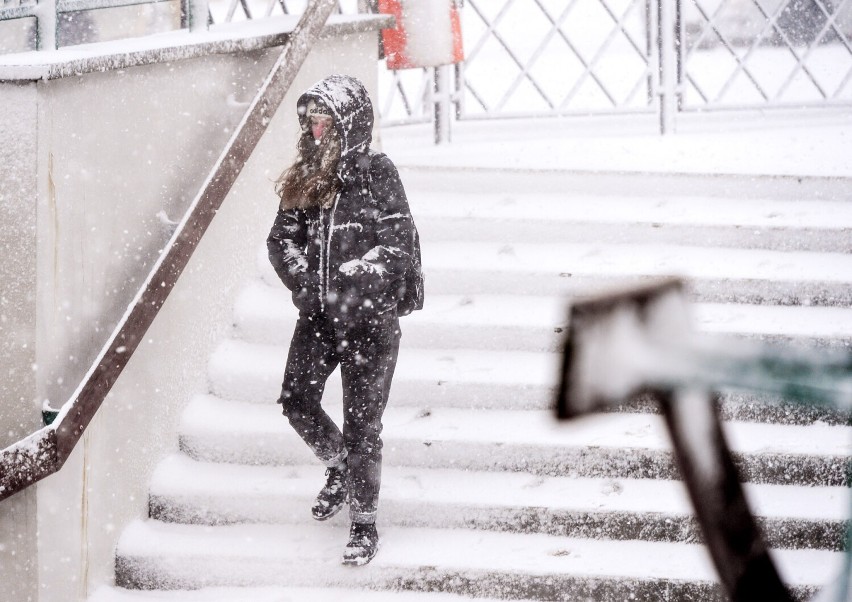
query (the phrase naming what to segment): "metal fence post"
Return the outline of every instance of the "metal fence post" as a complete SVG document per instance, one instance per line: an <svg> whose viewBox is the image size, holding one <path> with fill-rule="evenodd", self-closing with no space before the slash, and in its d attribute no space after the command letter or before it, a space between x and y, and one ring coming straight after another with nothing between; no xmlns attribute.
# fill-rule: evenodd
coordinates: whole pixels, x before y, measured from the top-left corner
<svg viewBox="0 0 852 602"><path fill-rule="evenodd" d="M451 141L450 121L451 117L451 107L453 103L450 72L452 65L441 65L434 68L434 93L433 97L434 101L435 119L435 144L447 143Z"/></svg>
<svg viewBox="0 0 852 602"><path fill-rule="evenodd" d="M465 66L465 60L464 58L459 62L454 64L453 69L453 94L452 99L454 106L454 115L456 122L464 118L466 110L465 103L465 76L464 72ZM455 0L456 8L460 17L464 15L465 0Z"/></svg>
<svg viewBox="0 0 852 602"><path fill-rule="evenodd" d="M644 7L645 29L645 50L649 67L646 79L647 106L654 107L655 86L656 80L655 75L651 67L654 63L657 33L655 7L652 0L644 0Z"/></svg>
<svg viewBox="0 0 852 602"><path fill-rule="evenodd" d="M455 109L455 119L458 121L464 118L465 112L464 85L464 61L454 64L454 92L453 101Z"/></svg>
<svg viewBox="0 0 852 602"><path fill-rule="evenodd" d="M677 45L680 36L676 36L680 0L675 0L678 6L670 0L657 0L658 26L657 36L658 44L658 101L661 135L675 132L675 118L678 107L677 94L677 86L679 66Z"/></svg>
<svg viewBox="0 0 852 602"><path fill-rule="evenodd" d="M676 12L675 19L674 39L676 62L676 86L675 90L676 104L676 108L679 113L683 110L685 71L684 67L685 63L685 40L683 18L683 0L675 0L675 8Z"/></svg>
<svg viewBox="0 0 852 602"><path fill-rule="evenodd" d="M187 29L191 32L206 31L209 25L209 5L208 0L182 0L181 5L181 28Z"/></svg>
<svg viewBox="0 0 852 602"><path fill-rule="evenodd" d="M37 50L57 50L57 0L39 0L36 9L37 24L36 39L36 46Z"/></svg>

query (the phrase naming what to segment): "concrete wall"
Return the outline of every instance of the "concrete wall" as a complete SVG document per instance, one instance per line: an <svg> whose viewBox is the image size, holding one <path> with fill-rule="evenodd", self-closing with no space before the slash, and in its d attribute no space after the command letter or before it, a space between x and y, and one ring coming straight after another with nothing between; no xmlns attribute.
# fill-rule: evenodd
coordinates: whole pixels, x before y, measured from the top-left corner
<svg viewBox="0 0 852 602"><path fill-rule="evenodd" d="M36 145L34 134L36 128L36 97L34 85L8 85L2 98L5 119L0 121L0 164L5 168L0 183L0 304L0 449L19 439L41 426L35 392L36 373L33 369L36 363L36 320L34 283L36 279ZM0 584L8 600L23 601L36 600L37 566L31 561L37 552L34 534L36 529L35 490L0 503Z"/></svg>
<svg viewBox="0 0 852 602"><path fill-rule="evenodd" d="M37 194L19 202L30 228L29 240L3 235L17 244L26 267L0 265L20 285L14 296L21 339L31 341L26 354L17 347L0 349L22 371L35 360L39 369L27 372L9 395L24 401L0 415L0 434L15 424L38 425L37 403L46 397L58 405L72 393L171 233L160 212L175 221L194 196L279 51L272 49L220 54L36 82L0 85L2 102L18 93L33 125L33 104L38 122L35 149L24 163L28 171L25 188ZM296 139L295 99L299 92L325 75L341 71L360 77L376 99L376 25L322 40L302 69L293 87L145 339L62 471L38 484L36 497L31 490L0 503L0 554L15 555L16 563L0 562L0 583L20 583L22 595L14 600L83 600L97 585L112 582L114 545L126 523L147 515L147 484L156 461L177 449L176 429L181 409L192 395L207 389L206 366L210 353L232 324L232 305L239 286L254 272L256 258L278 206L272 183L294 155Z"/></svg>
<svg viewBox="0 0 852 602"><path fill-rule="evenodd" d="M39 84L39 201L38 220L39 242L38 269L42 284L39 289L38 396L58 404L65 401L94 359L106 334L112 329L173 231L166 221L180 218L245 110L237 101L247 99L260 83L270 63L263 52L250 54L209 56L198 59L60 79Z"/></svg>
<svg viewBox="0 0 852 602"><path fill-rule="evenodd" d="M36 323L34 282L36 278L36 209L37 189L36 166L37 160L35 132L37 125L37 97L34 85L6 85L2 99L4 119L0 120L0 164L4 168L0 180L0 303L0 401L0 449L18 440L39 425L35 402L35 365L36 361L35 328Z"/></svg>

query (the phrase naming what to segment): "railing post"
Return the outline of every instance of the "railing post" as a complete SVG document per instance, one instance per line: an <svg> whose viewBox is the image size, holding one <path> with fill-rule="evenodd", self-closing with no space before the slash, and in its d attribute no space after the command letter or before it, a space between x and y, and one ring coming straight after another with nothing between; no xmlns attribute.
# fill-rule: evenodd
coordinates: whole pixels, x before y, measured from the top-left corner
<svg viewBox="0 0 852 602"><path fill-rule="evenodd" d="M37 50L57 50L57 0L39 0L36 9L37 24L36 39L36 46Z"/></svg>
<svg viewBox="0 0 852 602"><path fill-rule="evenodd" d="M656 77L653 69L657 34L655 7L652 0L644 0L645 34L645 49L649 67L646 82L646 90L648 106L653 108L655 101L655 87Z"/></svg>
<svg viewBox="0 0 852 602"><path fill-rule="evenodd" d="M464 61L454 64L454 94L453 101L455 109L455 119L458 121L464 117L465 113L465 107L464 92L465 88L464 79Z"/></svg>
<svg viewBox="0 0 852 602"><path fill-rule="evenodd" d="M680 0L657 0L657 12L658 70L658 101L661 135L675 132L675 119L678 108L678 73L679 69L678 48L680 36L676 35L678 27L678 17Z"/></svg>
<svg viewBox="0 0 852 602"><path fill-rule="evenodd" d="M204 31L208 30L209 5L208 0L182 0L181 5L181 29L187 29L191 32Z"/></svg>
<svg viewBox="0 0 852 602"><path fill-rule="evenodd" d="M435 144L447 143L451 141L451 131L450 127L451 113L451 108L453 104L450 71L453 65L441 65L434 68L434 94L433 96L435 108Z"/></svg>
<svg viewBox="0 0 852 602"><path fill-rule="evenodd" d="M454 64L453 69L453 86L454 86L452 99L454 107L454 116L456 121L460 121L464 117L466 108L465 105L465 61L463 57L462 60ZM460 19L463 19L465 4L465 0L455 0L456 9Z"/></svg>

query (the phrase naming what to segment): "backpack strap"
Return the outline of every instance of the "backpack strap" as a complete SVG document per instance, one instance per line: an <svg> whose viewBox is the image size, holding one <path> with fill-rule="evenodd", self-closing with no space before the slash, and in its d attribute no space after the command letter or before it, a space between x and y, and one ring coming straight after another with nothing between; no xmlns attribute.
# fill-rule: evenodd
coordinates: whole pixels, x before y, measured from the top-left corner
<svg viewBox="0 0 852 602"><path fill-rule="evenodd" d="M399 291L399 297L397 306L398 314L401 317L423 308L425 279L422 270L422 265L419 236L418 230L412 220L413 235L410 265L401 279ZM363 177L364 186L360 189L372 197L372 163L374 159L386 155L370 148L366 156L366 173Z"/></svg>

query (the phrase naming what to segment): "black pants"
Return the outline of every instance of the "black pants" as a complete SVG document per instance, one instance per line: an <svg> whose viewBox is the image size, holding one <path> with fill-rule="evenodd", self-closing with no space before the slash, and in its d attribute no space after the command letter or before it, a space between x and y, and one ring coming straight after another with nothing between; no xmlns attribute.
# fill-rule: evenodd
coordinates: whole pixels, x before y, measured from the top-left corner
<svg viewBox="0 0 852 602"><path fill-rule="evenodd" d="M396 313L392 311L357 323L344 323L323 315L300 315L291 344L279 402L291 425L325 465L331 467L347 459L349 469L350 501L350 517L355 522L369 523L375 521L381 477L382 417L386 405L398 353L400 336L399 323ZM343 429L342 433L320 405L327 378L340 364L343 387Z"/></svg>

